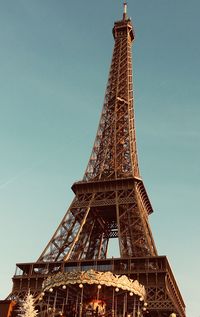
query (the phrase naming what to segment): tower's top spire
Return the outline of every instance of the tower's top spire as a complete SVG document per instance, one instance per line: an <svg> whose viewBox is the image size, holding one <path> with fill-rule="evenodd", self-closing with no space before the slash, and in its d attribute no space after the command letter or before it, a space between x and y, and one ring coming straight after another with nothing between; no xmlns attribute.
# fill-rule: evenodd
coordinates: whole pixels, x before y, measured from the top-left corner
<svg viewBox="0 0 200 317"><path fill-rule="evenodd" d="M123 9L123 20L125 21L127 18L127 4L126 0L123 4L124 8Z"/></svg>

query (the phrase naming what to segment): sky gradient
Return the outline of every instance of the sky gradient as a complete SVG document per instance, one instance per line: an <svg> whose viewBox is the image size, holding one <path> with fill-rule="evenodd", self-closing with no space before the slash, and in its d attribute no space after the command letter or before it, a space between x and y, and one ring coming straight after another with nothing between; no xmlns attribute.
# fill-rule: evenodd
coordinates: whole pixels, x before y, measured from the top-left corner
<svg viewBox="0 0 200 317"><path fill-rule="evenodd" d="M5 298L11 290L12 285L11 280L15 270L15 263L36 261L56 229L73 197L70 187L76 181L82 178L91 152L102 107L114 41L112 35L113 22L122 17L122 1L62 0L0 0L0 145L1 152L0 177L0 208L1 222L0 239L1 243L0 298ZM199 201L200 193L200 88L200 43L199 39L200 21L199 17L200 7L200 0L164 0L138 1L128 1L128 14L132 19L136 35L133 50L134 87L137 141L140 169L145 185L154 209L150 222L159 255L167 255L187 308L187 317L200 317L199 307L200 295L199 287L200 239L199 229L200 225ZM111 255L115 255L115 250L110 250Z"/></svg>

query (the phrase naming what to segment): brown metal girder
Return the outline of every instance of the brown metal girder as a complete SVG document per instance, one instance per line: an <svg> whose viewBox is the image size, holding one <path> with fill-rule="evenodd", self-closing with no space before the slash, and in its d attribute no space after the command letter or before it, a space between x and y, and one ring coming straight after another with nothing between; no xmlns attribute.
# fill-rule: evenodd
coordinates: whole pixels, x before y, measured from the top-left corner
<svg viewBox="0 0 200 317"><path fill-rule="evenodd" d="M168 294L171 300L173 301L174 305L180 313L180 317L183 313L184 312L185 314L185 305L182 297L176 282L171 270L171 269L167 260L167 267L168 273L166 276L166 286Z"/></svg>
<svg viewBox="0 0 200 317"><path fill-rule="evenodd" d="M169 277L171 282L173 286L173 288L176 292L177 299L178 297L181 302L181 304L184 308L185 305L181 294L179 290L179 288L175 279L172 271L167 258L166 256L166 264L168 273L168 277Z"/></svg>

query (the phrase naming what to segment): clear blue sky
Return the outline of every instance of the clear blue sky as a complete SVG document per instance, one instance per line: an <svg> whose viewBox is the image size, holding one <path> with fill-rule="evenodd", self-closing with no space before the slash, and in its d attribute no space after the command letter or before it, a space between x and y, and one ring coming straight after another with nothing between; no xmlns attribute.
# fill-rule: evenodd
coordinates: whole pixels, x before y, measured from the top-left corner
<svg viewBox="0 0 200 317"><path fill-rule="evenodd" d="M73 182L82 178L90 154L100 115L112 52L113 42L111 31L114 21L122 17L122 1L66 0L0 0L0 147L1 151L0 178L0 207L1 223L0 238L1 244L0 297L4 298L11 289L11 279L17 262L31 262L37 259L59 223L72 199L73 195L70 188ZM160 255L167 255L187 306L187 317L200 317L199 309L200 293L199 289L200 237L199 231L200 223L199 203L200 191L200 88L200 43L199 39L200 23L199 15L200 7L200 0L137 0L128 2L128 13L134 23L136 35L133 52L136 123L140 170L154 210L150 220L155 241Z"/></svg>

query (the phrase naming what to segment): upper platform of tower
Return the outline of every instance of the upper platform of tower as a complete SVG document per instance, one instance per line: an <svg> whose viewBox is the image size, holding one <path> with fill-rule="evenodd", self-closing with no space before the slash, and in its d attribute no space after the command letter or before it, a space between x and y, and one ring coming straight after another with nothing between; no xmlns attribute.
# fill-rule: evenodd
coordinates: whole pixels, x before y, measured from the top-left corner
<svg viewBox="0 0 200 317"><path fill-rule="evenodd" d="M114 23L113 32L114 39L118 38L116 37L121 37L126 36L130 37L131 42L133 41L135 36L134 35L134 31L132 23L130 18L128 18L127 13L127 4L125 1L124 6L123 16L122 20L117 21Z"/></svg>

